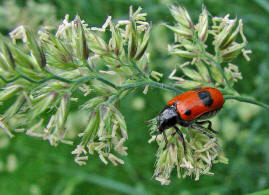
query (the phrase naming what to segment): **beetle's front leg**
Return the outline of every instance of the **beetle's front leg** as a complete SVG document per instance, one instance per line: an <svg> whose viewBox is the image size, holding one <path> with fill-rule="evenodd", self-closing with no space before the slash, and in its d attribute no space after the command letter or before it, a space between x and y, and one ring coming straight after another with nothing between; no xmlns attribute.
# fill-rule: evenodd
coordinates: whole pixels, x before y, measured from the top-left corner
<svg viewBox="0 0 269 195"><path fill-rule="evenodd" d="M182 141L184 152L185 156L186 154L186 145L184 137L182 133L179 129L179 128L175 126L172 128L174 128L180 137Z"/></svg>

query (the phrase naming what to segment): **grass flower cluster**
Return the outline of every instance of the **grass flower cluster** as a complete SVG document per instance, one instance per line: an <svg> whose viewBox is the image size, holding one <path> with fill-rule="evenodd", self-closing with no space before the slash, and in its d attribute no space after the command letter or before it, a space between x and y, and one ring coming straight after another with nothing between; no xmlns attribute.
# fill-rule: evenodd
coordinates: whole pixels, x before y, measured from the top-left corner
<svg viewBox="0 0 269 195"><path fill-rule="evenodd" d="M250 99L243 99L239 94L232 86L242 77L238 67L230 62L240 54L243 54L246 60L250 60L247 54L252 52L244 49L248 43L243 32L243 25L242 20L233 19L229 19L229 14L224 17L212 17L210 22L208 12L204 6L199 17L198 23L194 24L187 10L182 7L171 6L170 10L175 20L175 25L164 24L174 33L174 44L168 46L169 53L186 59L184 63L179 65L178 69L174 69L169 76L169 79L174 81L174 85L179 87L184 90L189 90L206 86L211 86L217 88L224 94L227 99L230 98L245 101ZM160 181L164 186L170 183L170 175L173 169L176 168L178 177L194 176L195 180L199 180L200 174L214 175L210 170L213 164L218 163L228 163L228 159L226 158L219 145L216 138L211 139L204 135L189 128L179 127L183 131L183 135L186 141L187 155L184 154L181 138L171 129L167 130L168 140L168 145L165 149L165 139L162 134L157 136L153 134L158 134L157 122L156 118L151 121L152 125L150 131L153 135L150 141L157 140L159 147L158 151L156 155L157 159L155 166L156 167L154 175L156 180ZM181 71L182 75L177 77L177 71ZM237 43L238 37L241 38L242 43ZM259 105L269 108L264 103ZM211 48L214 48L213 53Z"/></svg>
<svg viewBox="0 0 269 195"><path fill-rule="evenodd" d="M175 26L165 25L175 33L175 42L168 47L170 54L186 58L186 62L178 67L182 72L182 76L177 75L177 69L173 70L168 77L174 84L166 84L161 82L162 73L149 69L150 56L147 50L150 38L151 25L146 19L147 14L142 12L140 6L135 12L131 6L128 19L114 22L110 15L101 27L90 27L78 15L70 22L68 14L54 32L45 26L36 34L24 26L18 27L10 33L11 40L1 36L0 63L0 129L10 137L19 132L24 132L28 135L38 137L49 141L51 145L55 146L60 143L72 144L76 145L72 153L75 157L75 162L83 166L90 156L96 152L103 163L111 162L115 165L125 163L120 157L127 155L127 147L124 145L128 137L127 129L124 117L117 106L117 102L140 86L144 88L143 94L153 87L168 90L179 93L201 86L211 86L216 87L222 91L226 99L233 99L258 105L269 108L266 104L241 96L231 87L242 77L237 66L230 62L241 52L249 61L247 54L251 52L245 49L247 42L243 32L242 20L230 19L228 15L222 18L213 17L210 21L207 10L203 8L198 24L194 24L185 8L172 6L170 10L176 21ZM213 163L219 162L228 163L217 143L217 139L210 139L189 129L184 129L184 136L187 142L187 156L182 151L181 139L169 129L168 146L164 151L164 140L161 135L153 137L152 141L156 138L159 147L154 175L162 184L168 184L171 172L176 166L178 177L194 175L197 181L202 173L211 175L210 169ZM87 117L87 123L82 131L74 131L80 142L74 144L72 139L67 136L73 129L67 127L72 112L78 112L84 110ZM156 121L151 128L152 133L157 133ZM237 42L237 37L241 37L241 42ZM210 52L209 48L214 48L214 52Z"/></svg>
<svg viewBox="0 0 269 195"><path fill-rule="evenodd" d="M228 160L225 156L223 152L217 142L216 138L211 139L208 137L194 130L180 127L183 132L187 150L186 154L184 154L184 150L180 136L172 129L166 131L168 143L167 147L164 140L163 135L154 135L158 131L157 124L157 119L151 120L152 125L149 132L153 135L149 142L150 143L156 140L159 146L159 148L156 155L157 159L155 166L155 170L154 175L155 179L159 181L163 185L168 185L170 182L170 175L173 169L176 169L178 178L184 178L188 176L194 176L195 180L199 180L201 175L214 175L210 170L213 165L217 163L222 163L227 164Z"/></svg>
<svg viewBox="0 0 269 195"><path fill-rule="evenodd" d="M74 20L69 22L68 14L53 35L49 30L40 30L37 36L24 26L20 26L11 32L10 36L13 42L8 41L2 38L1 47L1 84L0 101L8 108L1 113L1 129L11 137L16 132L24 132L30 136L37 136L49 141L51 145L56 145L60 142L72 144L72 140L66 139L66 125L70 111L70 107L79 103L79 110L85 110L90 113L88 123L83 132L77 135L82 139L73 152L76 162L82 166L88 158L87 154L93 154L95 150L103 162L107 164L107 159L116 165L118 163L123 164L122 160L114 155L113 151L120 155L126 155L127 148L123 145L127 138L127 132L124 118L121 113L116 107L116 102L123 97L135 86L134 82L149 79L147 46L149 38L150 26L145 20L146 14L141 12L141 7L135 13L130 7L130 18L114 24L110 16L101 28L90 27L77 16ZM82 103L76 96L78 92L89 99ZM110 38L106 40L105 35L106 31L110 31Z"/></svg>

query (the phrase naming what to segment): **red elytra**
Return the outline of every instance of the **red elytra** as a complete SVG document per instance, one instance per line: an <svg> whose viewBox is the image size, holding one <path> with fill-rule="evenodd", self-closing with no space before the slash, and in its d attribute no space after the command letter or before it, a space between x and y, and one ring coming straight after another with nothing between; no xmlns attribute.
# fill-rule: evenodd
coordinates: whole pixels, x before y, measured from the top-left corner
<svg viewBox="0 0 269 195"><path fill-rule="evenodd" d="M189 121L199 118L202 115L211 111L217 110L221 108L223 108L222 107L224 103L224 99L222 93L217 89L210 87L204 87L199 89L191 91L186 92L179 95L170 100L167 104L167 106L172 106L170 105L176 104L176 109L178 113L179 113L182 120Z"/></svg>

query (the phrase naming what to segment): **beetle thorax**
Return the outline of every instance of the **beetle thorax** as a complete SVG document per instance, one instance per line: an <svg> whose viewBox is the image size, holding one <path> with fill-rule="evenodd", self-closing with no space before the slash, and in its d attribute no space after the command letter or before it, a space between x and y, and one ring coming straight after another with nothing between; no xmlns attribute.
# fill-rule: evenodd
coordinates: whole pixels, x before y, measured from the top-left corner
<svg viewBox="0 0 269 195"><path fill-rule="evenodd" d="M159 131L164 131L164 130L174 126L177 124L180 119L179 114L177 112L175 107L173 106L166 106L159 115L157 119L158 121L158 125Z"/></svg>

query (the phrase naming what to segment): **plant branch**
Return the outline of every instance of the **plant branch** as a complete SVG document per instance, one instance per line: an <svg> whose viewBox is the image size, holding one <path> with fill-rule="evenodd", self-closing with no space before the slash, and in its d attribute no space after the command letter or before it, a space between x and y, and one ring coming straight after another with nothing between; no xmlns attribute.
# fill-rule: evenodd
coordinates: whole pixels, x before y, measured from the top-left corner
<svg viewBox="0 0 269 195"><path fill-rule="evenodd" d="M53 75L39 81L32 79L24 75L19 75L11 79L8 79L4 78L1 74L0 76L0 80L1 78L4 82L9 83L13 82L21 78L22 78L28 81L33 83L40 84L50 80L57 80L62 81L68 83L72 83L73 81L60 77L56 75Z"/></svg>
<svg viewBox="0 0 269 195"><path fill-rule="evenodd" d="M269 110L269 105L261 102L259 101L254 100L249 98L240 96L228 95L224 95L224 99L226 100L228 99L232 99L242 102L250 103L256 105L257 105Z"/></svg>
<svg viewBox="0 0 269 195"><path fill-rule="evenodd" d="M162 83L160 83L150 80L146 81L143 81L130 84L121 86L121 87L118 88L126 90L128 89L141 86L145 86L149 85L149 86L157 88L164 89L172 91L179 93L183 93L184 91L175 87L174 86Z"/></svg>

